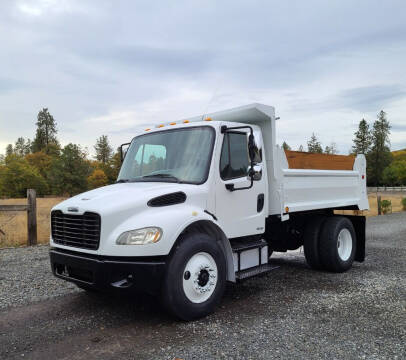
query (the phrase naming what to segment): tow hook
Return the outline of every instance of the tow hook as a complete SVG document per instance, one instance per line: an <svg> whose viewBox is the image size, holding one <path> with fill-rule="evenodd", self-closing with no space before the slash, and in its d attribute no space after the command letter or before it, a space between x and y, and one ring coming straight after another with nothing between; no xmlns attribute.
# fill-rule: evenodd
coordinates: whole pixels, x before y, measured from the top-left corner
<svg viewBox="0 0 406 360"><path fill-rule="evenodd" d="M131 274L130 273L127 277L127 278L111 283L112 286L116 288L128 288L132 286L133 284L133 275Z"/></svg>

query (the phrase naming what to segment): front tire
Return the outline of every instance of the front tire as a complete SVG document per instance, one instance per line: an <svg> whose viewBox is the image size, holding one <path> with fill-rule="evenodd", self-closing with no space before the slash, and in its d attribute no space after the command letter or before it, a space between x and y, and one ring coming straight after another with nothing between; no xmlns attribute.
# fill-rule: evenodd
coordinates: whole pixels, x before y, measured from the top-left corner
<svg viewBox="0 0 406 360"><path fill-rule="evenodd" d="M329 217L324 223L319 241L319 250L320 258L324 268L332 272L337 272L337 273L346 271L351 267L355 257L356 249L356 236L352 223L348 218L340 216Z"/></svg>
<svg viewBox="0 0 406 360"><path fill-rule="evenodd" d="M216 307L219 303L225 290L226 276L226 267L224 254L214 239L210 238L207 234L189 234L181 239L170 259L168 265L163 286L163 301L166 308L174 315L183 320L191 320L203 317L213 312Z"/></svg>

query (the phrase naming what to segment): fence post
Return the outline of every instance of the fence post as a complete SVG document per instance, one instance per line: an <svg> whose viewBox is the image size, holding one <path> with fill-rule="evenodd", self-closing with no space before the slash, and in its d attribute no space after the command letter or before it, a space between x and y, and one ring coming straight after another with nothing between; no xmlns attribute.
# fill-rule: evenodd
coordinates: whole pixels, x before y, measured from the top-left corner
<svg viewBox="0 0 406 360"><path fill-rule="evenodd" d="M378 215L381 215L381 195L379 195L378 194L377 199Z"/></svg>
<svg viewBox="0 0 406 360"><path fill-rule="evenodd" d="M33 189L27 189L27 222L28 238L27 245L29 246L38 244L37 243L37 222L36 199L36 191Z"/></svg>

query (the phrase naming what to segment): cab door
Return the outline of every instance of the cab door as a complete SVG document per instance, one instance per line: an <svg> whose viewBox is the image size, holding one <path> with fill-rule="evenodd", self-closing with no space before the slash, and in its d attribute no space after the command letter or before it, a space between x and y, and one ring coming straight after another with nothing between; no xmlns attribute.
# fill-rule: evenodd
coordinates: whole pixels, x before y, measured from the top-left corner
<svg viewBox="0 0 406 360"><path fill-rule="evenodd" d="M267 210L266 188L267 184L266 172L262 168L263 164L261 146L262 148L262 138L259 130L254 131L255 142L257 146L257 155L255 160L256 178L251 187L251 179L249 175L250 163L248 148L248 139L249 129L242 130L227 130L223 135L219 166L216 171L217 175L216 184L216 214L219 223L228 238L232 238L263 233L265 228L265 218Z"/></svg>

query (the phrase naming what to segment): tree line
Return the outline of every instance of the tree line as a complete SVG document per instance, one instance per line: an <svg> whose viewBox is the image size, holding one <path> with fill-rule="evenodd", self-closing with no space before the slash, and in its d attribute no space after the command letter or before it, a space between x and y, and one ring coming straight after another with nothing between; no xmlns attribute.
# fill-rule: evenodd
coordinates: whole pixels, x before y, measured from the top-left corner
<svg viewBox="0 0 406 360"><path fill-rule="evenodd" d="M86 150L78 144L69 143L62 148L57 137L57 123L46 107L38 112L35 136L32 140L19 137L14 144L7 144L5 156L0 155L0 196L13 197L20 197L25 196L27 188L36 188L38 195L49 195L70 196L91 189L112 183L116 181L121 164L119 151L114 152L107 136L103 135L96 139L95 150L95 157L90 159Z"/></svg>
<svg viewBox="0 0 406 360"><path fill-rule="evenodd" d="M104 135L97 138L94 146L95 154L94 158L90 159L87 150L77 144L70 143L62 148L57 137L57 123L46 107L37 113L36 130L33 140L20 137L12 144L8 144L6 148L6 156L0 155L0 196L14 197L25 196L27 188L35 188L39 195L51 195L68 196L115 182L121 165L119 148L115 152L109 142L108 136ZM360 120L357 131L354 133L353 144L350 154L365 154L367 159L367 173L368 185L377 186L394 186L406 184L406 149L391 153L389 137L391 128L385 112L381 111L371 126L365 119ZM338 154L335 142L324 147L313 132L311 137L307 143L307 151L313 153ZM287 143L283 142L283 147L286 151L292 149ZM304 147L300 145L297 151L304 151Z"/></svg>
<svg viewBox="0 0 406 360"><path fill-rule="evenodd" d="M364 118L359 122L357 131L354 134L353 145L349 155L365 154L367 161L367 180L369 186L397 186L406 184L406 149L393 152L391 152L389 136L391 127L386 114L383 110L378 113L377 118L371 126ZM334 142L324 148L313 132L311 137L307 143L307 152L315 153L338 154L337 148ZM282 147L286 150L291 150L290 146L284 141ZM300 145L297 151L304 151L303 145Z"/></svg>

